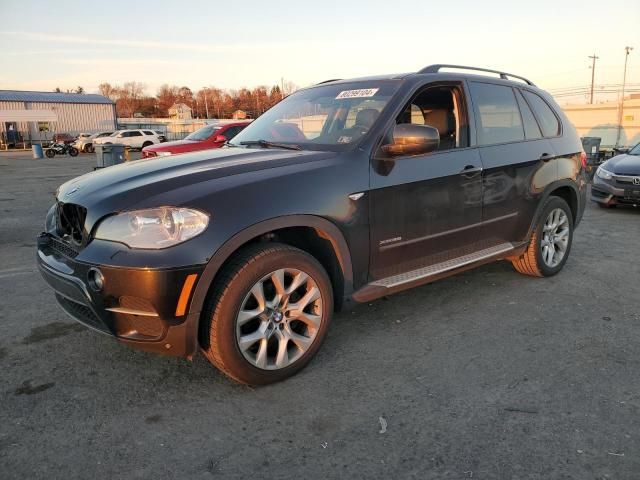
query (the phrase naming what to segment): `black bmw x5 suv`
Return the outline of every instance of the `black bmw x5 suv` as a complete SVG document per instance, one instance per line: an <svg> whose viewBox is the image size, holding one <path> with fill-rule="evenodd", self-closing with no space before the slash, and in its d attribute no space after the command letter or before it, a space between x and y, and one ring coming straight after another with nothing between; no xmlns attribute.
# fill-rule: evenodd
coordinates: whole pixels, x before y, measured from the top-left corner
<svg viewBox="0 0 640 480"><path fill-rule="evenodd" d="M583 215L585 204L585 156L575 130L550 96L526 79L514 75L475 68L434 65L415 73L329 81L293 93L252 123L222 149L127 163L85 175L61 185L46 219L46 230L38 239L37 261L63 310L82 323L137 348L190 358L200 349L217 368L241 383L264 384L287 378L305 366L321 346L334 311L351 302L363 302L429 282L489 262L506 259L521 273L542 277L559 273L569 256L574 230Z"/></svg>

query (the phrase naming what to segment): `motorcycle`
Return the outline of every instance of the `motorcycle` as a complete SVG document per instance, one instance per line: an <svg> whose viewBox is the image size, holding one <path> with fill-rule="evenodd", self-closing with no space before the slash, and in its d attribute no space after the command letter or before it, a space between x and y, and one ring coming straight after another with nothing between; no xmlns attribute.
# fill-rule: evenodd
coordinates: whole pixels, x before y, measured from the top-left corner
<svg viewBox="0 0 640 480"><path fill-rule="evenodd" d="M73 157L77 156L79 152L78 149L69 144L63 143L53 143L50 147L46 149L45 153L48 158L53 158L57 155L64 155L68 154Z"/></svg>

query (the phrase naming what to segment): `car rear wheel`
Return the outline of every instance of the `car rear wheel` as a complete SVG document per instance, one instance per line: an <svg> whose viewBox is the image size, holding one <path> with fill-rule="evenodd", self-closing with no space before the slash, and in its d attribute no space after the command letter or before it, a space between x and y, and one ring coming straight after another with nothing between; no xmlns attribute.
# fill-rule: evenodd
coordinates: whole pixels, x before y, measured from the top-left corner
<svg viewBox="0 0 640 480"><path fill-rule="evenodd" d="M144 148L148 146L153 145L153 142L149 141L145 141L142 145L142 148Z"/></svg>
<svg viewBox="0 0 640 480"><path fill-rule="evenodd" d="M544 277L555 275L562 269L568 258L572 243L574 225L572 212L564 199L553 196L547 199L526 251L516 259L512 259L512 264L517 271L524 274L533 276Z"/></svg>
<svg viewBox="0 0 640 480"><path fill-rule="evenodd" d="M238 382L257 385L280 381L298 372L309 362L318 350L326 334L333 311L333 295L330 281L325 270L315 258L303 251L287 245L273 243L254 245L237 254L224 269L216 280L216 285L208 299L201 323L200 342L204 354L213 365Z"/></svg>

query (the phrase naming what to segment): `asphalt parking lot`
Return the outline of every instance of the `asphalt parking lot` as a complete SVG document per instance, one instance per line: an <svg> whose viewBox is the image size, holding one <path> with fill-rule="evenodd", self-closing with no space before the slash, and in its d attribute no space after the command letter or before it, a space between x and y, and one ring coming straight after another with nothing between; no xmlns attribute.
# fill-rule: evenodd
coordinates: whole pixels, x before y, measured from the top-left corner
<svg viewBox="0 0 640 480"><path fill-rule="evenodd" d="M640 472L640 208L603 211L589 204L565 269L556 278L534 279L519 275L505 261L337 314L321 352L302 373L280 384L255 389L234 384L198 356L193 363L131 350L72 321L54 303L54 296L37 274L34 259L35 241L58 184L92 169L94 156L33 160L29 154L0 154L0 468L3 479L44 478L368 478L467 479L639 479Z"/></svg>

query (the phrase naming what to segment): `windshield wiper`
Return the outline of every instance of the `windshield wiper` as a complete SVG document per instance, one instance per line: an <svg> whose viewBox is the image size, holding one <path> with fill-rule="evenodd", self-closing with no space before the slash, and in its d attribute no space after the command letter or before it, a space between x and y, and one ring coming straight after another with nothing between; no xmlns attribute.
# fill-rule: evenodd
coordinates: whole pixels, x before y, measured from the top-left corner
<svg viewBox="0 0 640 480"><path fill-rule="evenodd" d="M261 139L262 140L257 140L243 141L239 144L245 146L257 145L263 148L279 148L291 150L301 150L301 148L297 145L276 143Z"/></svg>

